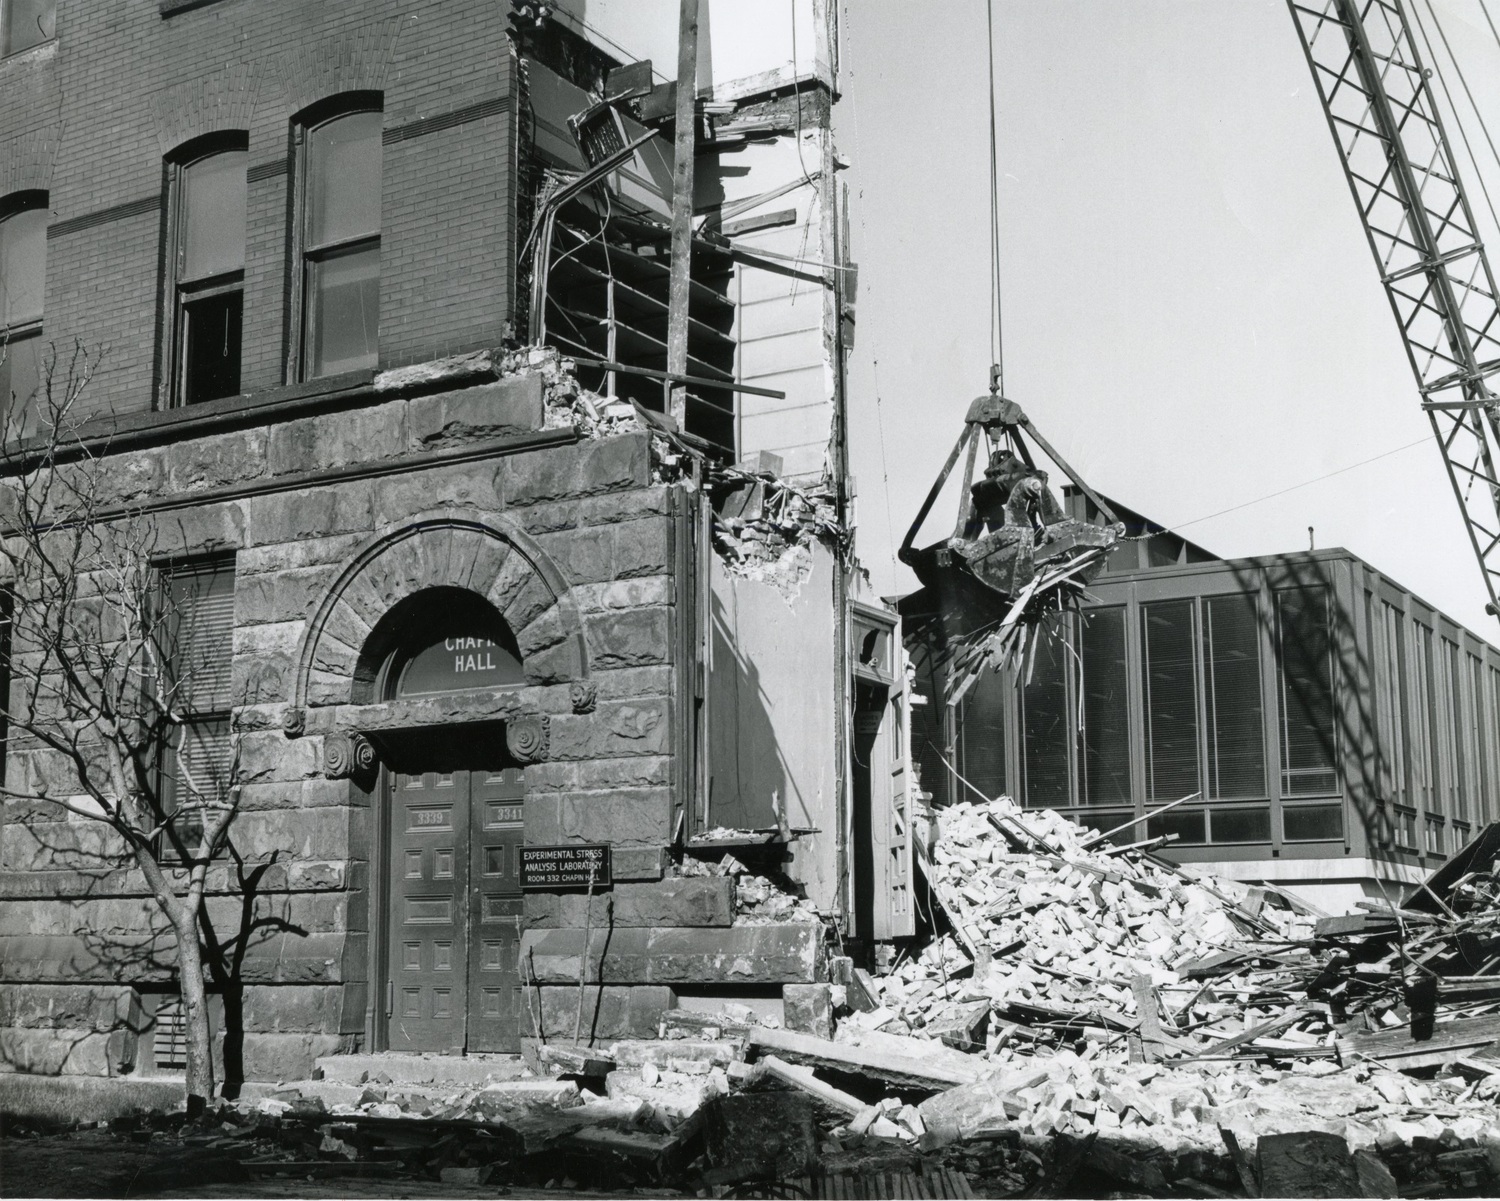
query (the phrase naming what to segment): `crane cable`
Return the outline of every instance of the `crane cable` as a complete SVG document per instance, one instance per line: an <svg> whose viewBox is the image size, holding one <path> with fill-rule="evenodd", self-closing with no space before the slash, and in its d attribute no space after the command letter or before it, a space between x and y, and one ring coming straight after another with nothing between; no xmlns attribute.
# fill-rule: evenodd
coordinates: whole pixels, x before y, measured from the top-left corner
<svg viewBox="0 0 1500 1201"><path fill-rule="evenodd" d="M992 377L992 391L1003 393L1004 363L1002 292L1001 286L997 114L995 75L993 0L986 0L987 17L989 80L989 129L991 236L991 327L993 372Z"/></svg>
<svg viewBox="0 0 1500 1201"><path fill-rule="evenodd" d="M1492 220L1500 231L1500 222L1486 182L1484 172L1480 167L1466 128L1435 52L1435 45L1423 21L1418 0L1413 0L1411 8L1415 26L1427 48L1431 72L1436 78L1452 115ZM1446 52L1463 91L1496 164L1500 167L1500 154L1444 29L1430 0L1425 0L1431 22Z"/></svg>

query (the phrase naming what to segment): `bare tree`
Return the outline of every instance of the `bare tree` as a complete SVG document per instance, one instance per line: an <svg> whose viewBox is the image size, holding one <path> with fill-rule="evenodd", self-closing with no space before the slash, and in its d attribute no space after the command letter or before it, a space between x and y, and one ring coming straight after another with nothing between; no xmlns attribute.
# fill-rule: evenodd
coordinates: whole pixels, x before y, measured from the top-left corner
<svg viewBox="0 0 1500 1201"><path fill-rule="evenodd" d="M156 523L138 503L120 503L110 456L83 439L76 416L101 359L76 345L66 361L53 349L47 352L36 394L29 404L11 397L0 455L0 561L10 630L3 663L10 685L1 705L11 754L3 793L103 824L114 836L103 841L121 861L133 863L172 931L186 1030L186 1089L190 1116L202 1110L215 1089L205 984L205 895L210 863L223 851L239 804L238 737L225 727L210 746L193 720L195 691L224 671L224 664L205 661L192 606L163 570Z"/></svg>

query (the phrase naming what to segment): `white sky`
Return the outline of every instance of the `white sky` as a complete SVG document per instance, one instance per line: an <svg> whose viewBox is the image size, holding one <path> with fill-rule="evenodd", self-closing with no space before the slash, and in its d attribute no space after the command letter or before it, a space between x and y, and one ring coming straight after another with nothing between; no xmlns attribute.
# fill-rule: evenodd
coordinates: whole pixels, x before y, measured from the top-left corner
<svg viewBox="0 0 1500 1201"><path fill-rule="evenodd" d="M1500 624L1484 613L1480 577L1284 0L995 0L1007 391L1091 485L1227 557L1306 549L1311 524L1319 547L1343 546L1497 644ZM989 361L987 73L984 0L842 0L844 96L837 118L853 205L851 249L861 271L850 388L851 464L858 481L859 554L883 594L915 585L892 554L959 432L967 403L987 388ZM1437 11L1494 133L1500 137L1500 51L1475 0L1437 0ZM1415 442L1419 445L1278 498L1193 525L1193 520ZM1500 202L1500 170L1490 158L1485 175Z"/></svg>

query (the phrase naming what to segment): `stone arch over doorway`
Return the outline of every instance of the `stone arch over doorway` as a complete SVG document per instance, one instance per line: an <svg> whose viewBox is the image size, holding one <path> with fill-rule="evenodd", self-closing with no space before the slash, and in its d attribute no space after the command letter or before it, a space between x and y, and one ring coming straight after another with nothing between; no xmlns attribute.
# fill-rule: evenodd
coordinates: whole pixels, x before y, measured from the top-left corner
<svg viewBox="0 0 1500 1201"><path fill-rule="evenodd" d="M299 652L292 704L298 708L375 702L376 676L393 646L386 645L396 624L387 618L421 593L434 589L460 589L475 594L494 607L514 635L528 685L572 683L589 677L588 655L581 622L560 571L534 540L502 515L444 512L411 518L378 534L355 555L312 614Z"/></svg>

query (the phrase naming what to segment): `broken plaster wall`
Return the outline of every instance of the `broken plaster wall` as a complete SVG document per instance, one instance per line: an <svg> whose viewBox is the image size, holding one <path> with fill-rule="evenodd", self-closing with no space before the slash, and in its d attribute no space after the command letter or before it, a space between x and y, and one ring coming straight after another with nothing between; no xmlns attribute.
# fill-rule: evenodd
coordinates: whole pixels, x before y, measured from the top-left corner
<svg viewBox="0 0 1500 1201"><path fill-rule="evenodd" d="M815 831L794 841L790 874L806 887L808 897L826 914L838 906L836 736L839 707L835 655L837 632L834 603L835 552L814 538L798 550L806 554L797 582L756 580L732 571L718 555L713 556L711 580L712 656L708 690L710 779L706 826L742 829L777 827Z"/></svg>

